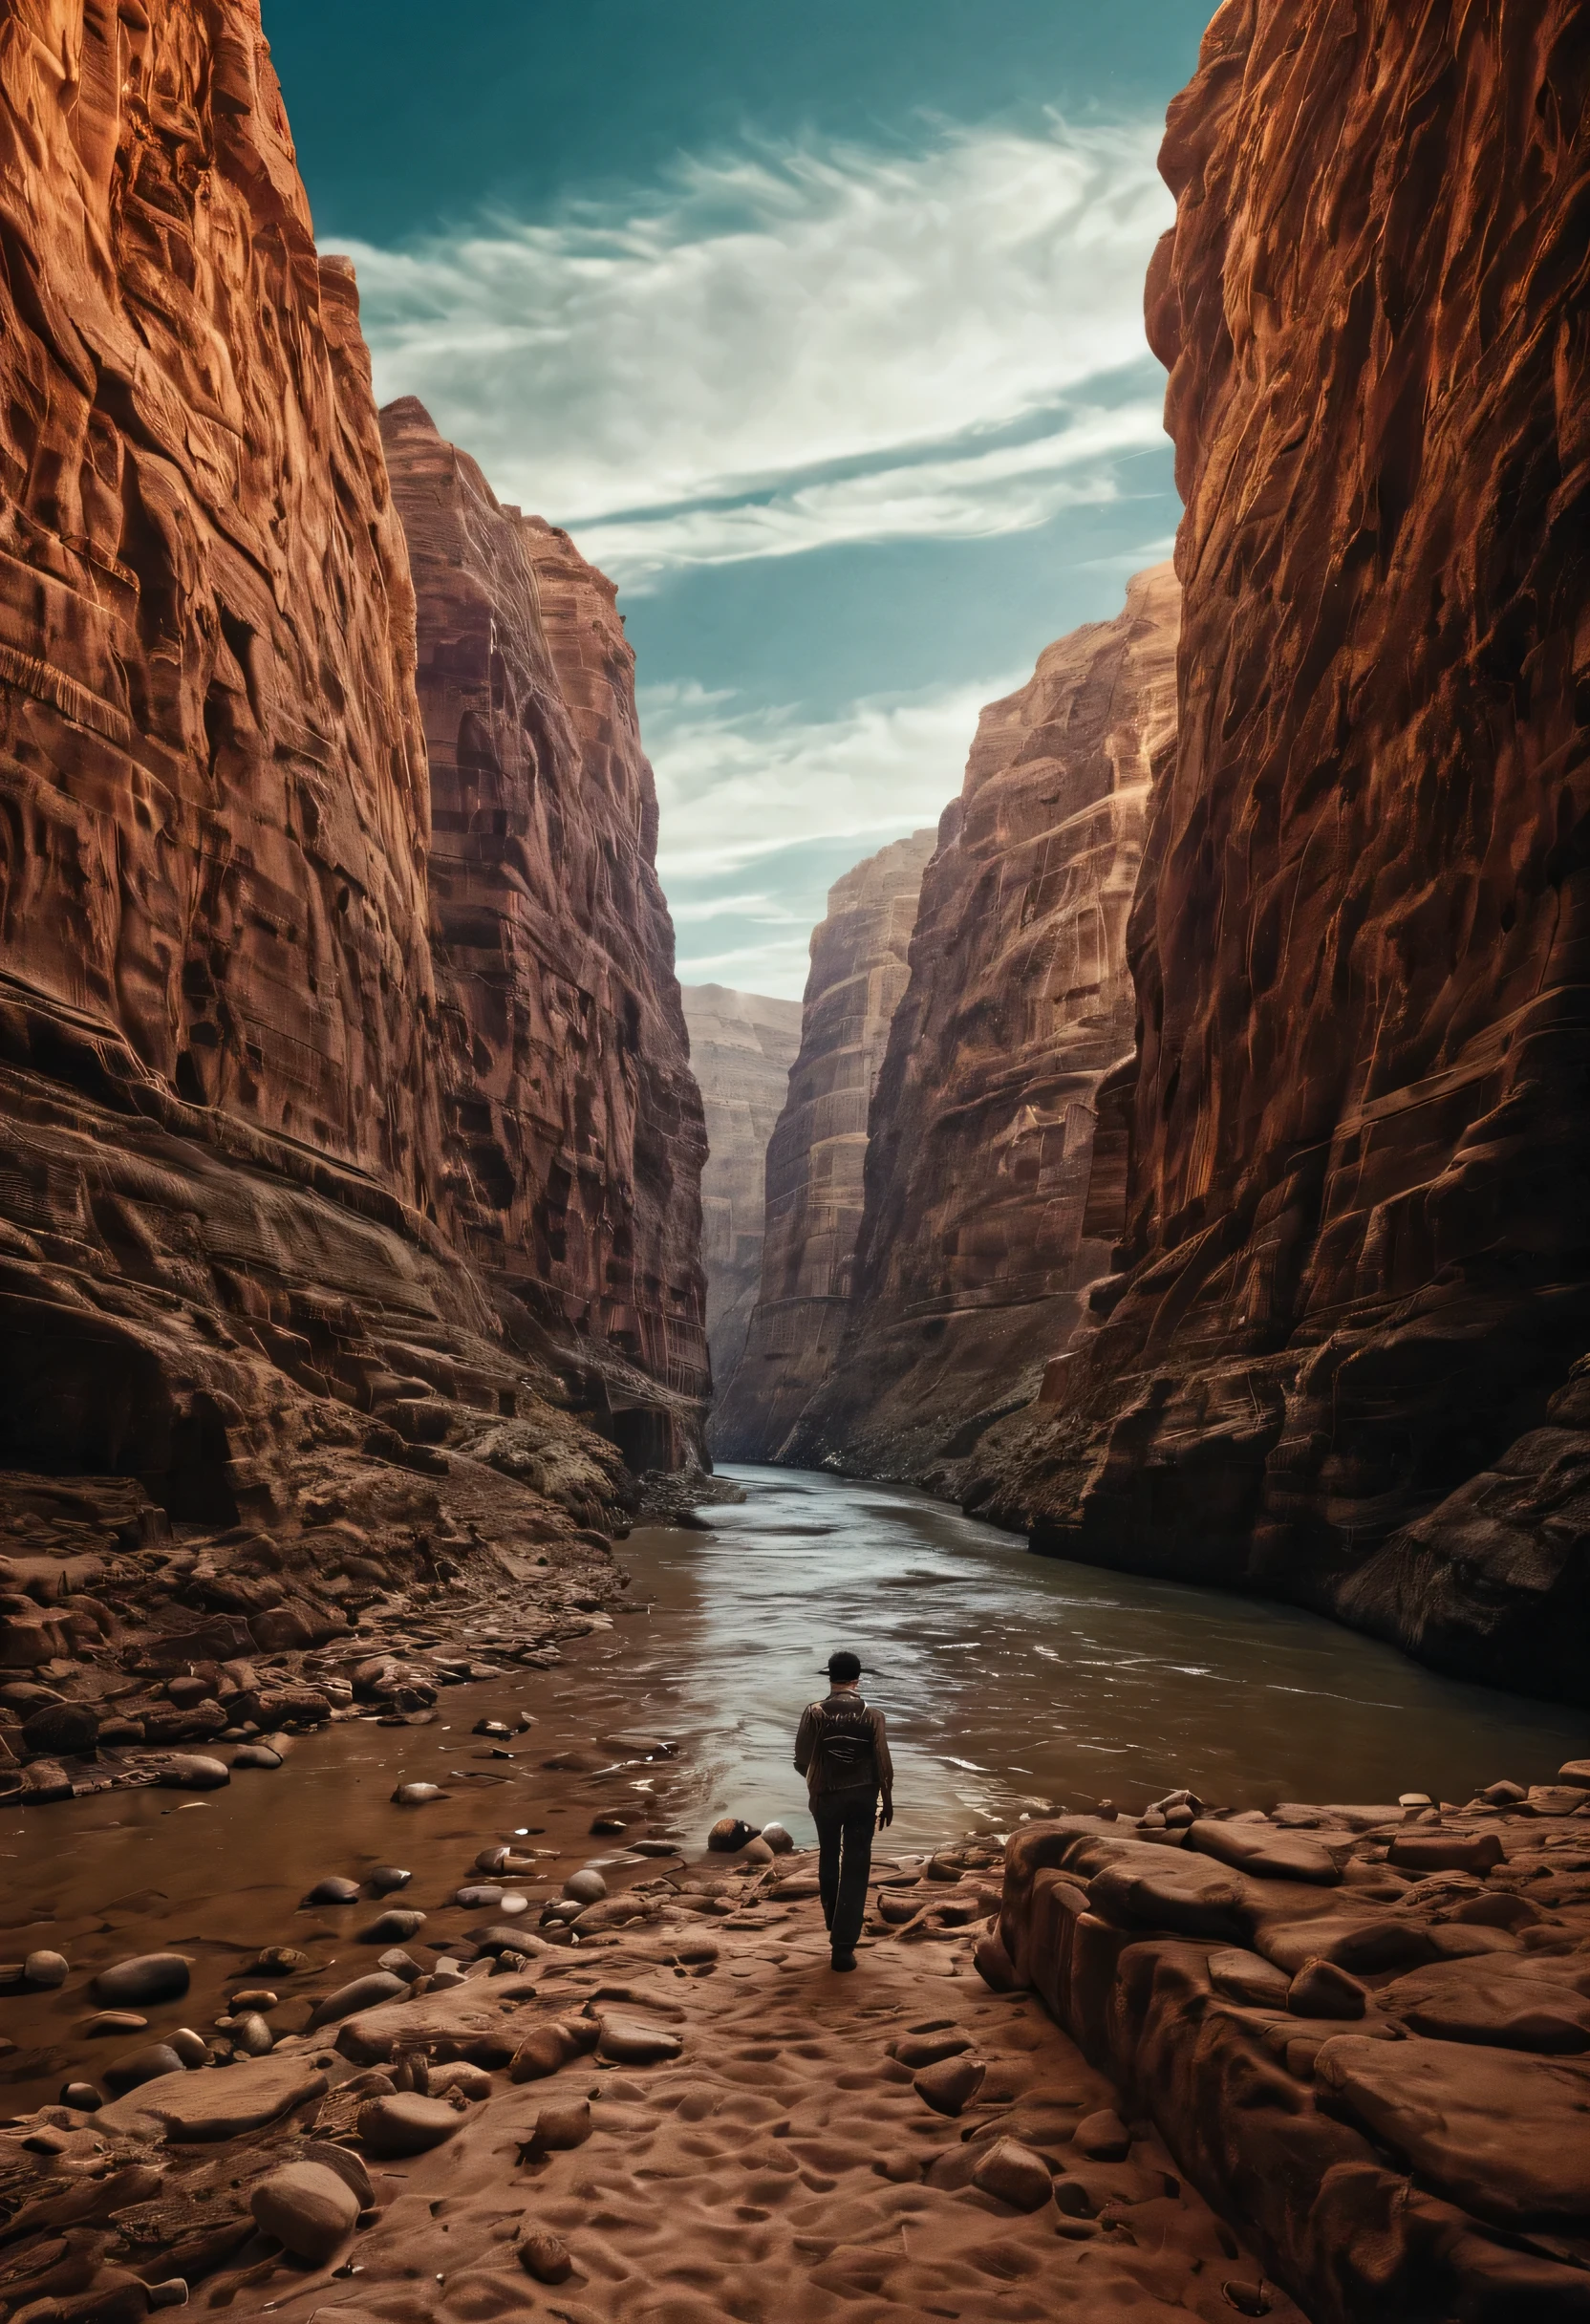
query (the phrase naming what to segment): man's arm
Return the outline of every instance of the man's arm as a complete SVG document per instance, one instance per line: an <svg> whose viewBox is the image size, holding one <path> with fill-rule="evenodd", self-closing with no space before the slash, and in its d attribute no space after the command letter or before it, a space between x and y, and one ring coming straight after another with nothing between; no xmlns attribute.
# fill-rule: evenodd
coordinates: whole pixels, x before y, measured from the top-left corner
<svg viewBox="0 0 1590 2324"><path fill-rule="evenodd" d="M795 1745L794 1765L797 1772L805 1776L808 1772L815 1750L817 1723L813 1706L808 1706L802 1715Z"/></svg>
<svg viewBox="0 0 1590 2324"><path fill-rule="evenodd" d="M880 1711L872 1710L874 1750L880 1784L881 1801L879 1816L879 1828L885 1828L892 1822L893 1766L888 1744L884 1717Z"/></svg>

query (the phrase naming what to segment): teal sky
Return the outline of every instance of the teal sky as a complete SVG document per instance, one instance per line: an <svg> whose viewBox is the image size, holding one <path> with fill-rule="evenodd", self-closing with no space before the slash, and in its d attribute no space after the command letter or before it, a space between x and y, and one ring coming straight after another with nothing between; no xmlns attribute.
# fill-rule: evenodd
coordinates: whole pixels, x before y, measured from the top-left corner
<svg viewBox="0 0 1590 2324"><path fill-rule="evenodd" d="M477 456L502 497L561 522L620 585L662 805L661 858L684 977L798 996L827 885L859 856L935 816L956 789L979 704L1023 681L1043 643L1118 607L1126 575L1167 552L1178 511L1159 416L1164 378L1142 342L1142 271L1171 209L1152 165L1166 105L1192 72L1210 0L811 0L781 8L739 0L483 0L447 13L398 0L264 0L321 247L355 256L379 395L419 394L444 431Z"/></svg>

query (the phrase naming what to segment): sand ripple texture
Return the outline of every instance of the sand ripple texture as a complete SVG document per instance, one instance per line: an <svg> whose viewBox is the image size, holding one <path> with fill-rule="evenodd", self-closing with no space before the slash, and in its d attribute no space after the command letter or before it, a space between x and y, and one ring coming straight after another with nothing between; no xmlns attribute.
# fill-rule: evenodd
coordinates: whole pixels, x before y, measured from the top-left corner
<svg viewBox="0 0 1590 2324"><path fill-rule="evenodd" d="M345 2021L333 2052L308 2040L279 2043L271 2069L298 2051L333 2086L263 2132L217 2150L140 2140L139 2090L82 2130L4 2138L0 2168L63 2211L97 2143L144 2182L138 2206L117 2206L120 2239L74 2230L96 2285L110 2288L144 2232L143 2276L208 2275L201 2298L239 2318L284 2311L317 2324L412 2324L535 2314L577 2324L695 2324L895 2316L1152 2318L1300 2314L1189 2187L1149 2124L1115 2120L1116 2093L1028 1993L997 1994L973 1971L970 1949L996 1897L982 1877L920 1880L879 1890L924 1905L902 1931L864 1938L856 1974L831 1970L808 1863L787 1859L759 1876L715 1927L698 1920L544 1952L505 1977L479 1969L457 1987ZM291 2258L252 2230L251 2193L274 2170L333 2157L370 2184L361 2226L318 2268ZM386 2161L359 2134L373 2098L413 2075L403 2021L427 2052L419 2076L452 2104L454 2128L426 2153ZM981 2065L981 2082L960 2114L938 2113L917 2087L923 2057ZM59 2266L61 2232L13 2240L4 2290L13 2301ZM535 2063L566 2054L553 2072L515 2083L512 2061L528 2036L555 2021L582 2033L534 2045ZM239 2065L212 2077L223 2090L260 2069ZM651 2066L627 2059L677 2045L677 2054Z"/></svg>

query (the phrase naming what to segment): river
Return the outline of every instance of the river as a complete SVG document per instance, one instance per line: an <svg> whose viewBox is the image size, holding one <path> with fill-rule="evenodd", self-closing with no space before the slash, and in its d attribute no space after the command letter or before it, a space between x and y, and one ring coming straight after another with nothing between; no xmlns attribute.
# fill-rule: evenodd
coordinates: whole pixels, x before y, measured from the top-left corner
<svg viewBox="0 0 1590 2324"><path fill-rule="evenodd" d="M149 2037L181 2021L206 2027L241 1966L259 1946L291 1942L348 1977L374 1965L354 1937L375 1907L304 1913L299 1901L318 1878L396 1861L415 1873L399 1901L430 1915L422 1941L440 1947L467 1936L469 1916L448 1902L483 1846L509 1836L546 1850L549 1883L594 1860L622 1881L648 1869L624 1858L627 1840L677 1838L694 1854L718 1814L784 1819L803 1841L812 1833L789 1754L794 1727L833 1646L851 1646L870 1668L863 1689L887 1713L898 1777L892 1847L924 1847L967 1829L1004 1830L1023 1814L1113 1799L1130 1809L1181 1783L1216 1804L1269 1805L1279 1799L1388 1800L1411 1787L1460 1801L1498 1775L1539 1781L1585 1745L1574 1713L1437 1677L1387 1648L1297 1609L1034 1558L1021 1541L912 1490L749 1466L724 1472L746 1489L744 1503L712 1510L709 1529L638 1528L619 1550L633 1580L611 1623L568 1648L559 1667L446 1689L432 1724L391 1727L353 1721L303 1737L281 1773L249 1773L199 1800L162 1790L113 1792L0 1821L0 1952L59 1949L75 1971L60 1992L0 1996L0 2083L13 2104L39 2103L72 2073L95 2074L110 2050L84 2037L87 1974L127 1953L175 1947L196 1960L190 1999L156 2013ZM482 1716L513 1721L533 1720L504 1758L470 1732ZM398 1781L437 1778L451 1796L419 1810L391 1802ZM650 1759L625 1737L639 1730L677 1746ZM592 1840L596 1814L628 1823L625 1837Z"/></svg>

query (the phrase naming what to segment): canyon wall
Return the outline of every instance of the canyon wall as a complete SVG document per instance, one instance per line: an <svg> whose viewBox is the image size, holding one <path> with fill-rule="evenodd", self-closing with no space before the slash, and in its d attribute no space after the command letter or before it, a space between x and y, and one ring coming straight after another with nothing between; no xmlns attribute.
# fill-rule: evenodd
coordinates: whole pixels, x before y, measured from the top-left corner
<svg viewBox="0 0 1590 2324"><path fill-rule="evenodd" d="M763 1239L765 1154L785 1098L790 1068L800 1048L801 1003L709 984L681 987L694 1070L705 1112L709 1157L702 1178L702 1260L708 1283L705 1317L715 1388L724 1394L740 1362L760 1284Z"/></svg>
<svg viewBox="0 0 1590 2324"><path fill-rule="evenodd" d="M1027 686L983 710L959 800L947 815L920 893L907 992L895 1012L870 1113L864 1217L853 1265L850 1323L835 1366L787 1439L786 1459L915 1481L958 1497L988 1428L1039 1398L1047 1362L1065 1348L1082 1316L1082 1289L1109 1266L1109 1246L1086 1219L1099 1082L1133 1050L1134 1000L1126 963L1126 926L1140 860L1150 785L1173 749L1179 588L1168 564L1136 576L1116 619L1085 627L1045 649Z"/></svg>
<svg viewBox="0 0 1590 2324"><path fill-rule="evenodd" d="M424 407L408 398L380 414L392 489L407 535L417 600L419 683L433 792L430 875L441 1037L444 1214L459 1244L491 1279L563 1340L575 1334L602 1366L615 1435L635 1468L673 1467L697 1445L709 1383L699 1248L704 1129L673 961L673 930L655 874L656 801L634 708L634 663L609 583L581 558L567 534L498 503L476 463L440 437ZM626 1371L672 1391L659 1400Z"/></svg>
<svg viewBox="0 0 1590 2324"><path fill-rule="evenodd" d="M830 1372L849 1313L852 1259L861 1223L870 1101L908 977L907 960L921 884L936 835L924 829L885 848L846 873L829 891L827 916L813 933L799 1054L790 1071L786 1100L767 1150L762 1283L738 1372L713 1416L709 1440L720 1457L738 1460L776 1460L808 1399Z"/></svg>
<svg viewBox="0 0 1590 2324"><path fill-rule="evenodd" d="M1055 1418L1001 1478L998 1507L1057 1552L1285 1595L1381 1632L1448 1669L1582 1701L1587 1689L1590 1266L1583 1223L1590 1108L1590 158L1583 139L1590 24L1571 0L1530 0L1507 12L1227 0L1207 33L1197 78L1172 108L1161 162L1179 207L1149 281L1150 334L1171 373L1167 411L1186 509L1175 556L1184 590L1177 755L1155 795L1131 948L1142 1040L1118 1272L1094 1300L1097 1334L1072 1366Z"/></svg>
<svg viewBox="0 0 1590 2324"><path fill-rule="evenodd" d="M559 707L554 788L591 794L560 869L563 911L546 1113L568 1162L584 1241L542 1304L515 1292L505 1256L477 1240L479 1122L504 1079L480 1017L472 1098L461 1081L459 1025L476 1005L450 942L429 942L429 799L408 549L389 484L350 267L318 255L258 16L219 0L155 0L116 11L76 0L23 0L0 29L0 1504L25 1528L108 1507L147 1544L172 1524L215 1530L219 1564L303 1540L307 1567L334 1579L338 1558L416 1560L436 1529L481 1554L559 1543L622 1518L626 1402L640 1454L697 1440L704 1384L694 1237L701 1137L665 921L650 872L651 807L612 594L546 527L524 527L545 611L540 678ZM629 915L634 987L602 984L575 936L595 914ZM42 1635L23 1595L0 1602L0 1663L27 1659ZM82 1508L37 1474L84 1478ZM340 1617L324 1603L296 1641Z"/></svg>

